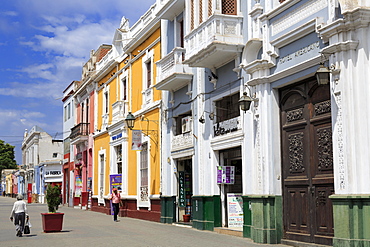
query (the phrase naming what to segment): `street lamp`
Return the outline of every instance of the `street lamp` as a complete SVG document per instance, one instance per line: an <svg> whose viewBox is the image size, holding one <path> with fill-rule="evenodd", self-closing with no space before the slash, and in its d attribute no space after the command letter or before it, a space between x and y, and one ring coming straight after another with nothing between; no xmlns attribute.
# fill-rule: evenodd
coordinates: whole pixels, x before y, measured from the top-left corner
<svg viewBox="0 0 370 247"><path fill-rule="evenodd" d="M125 120L127 127L131 130L133 129L135 122L136 119L134 115L130 112L129 112Z"/></svg>

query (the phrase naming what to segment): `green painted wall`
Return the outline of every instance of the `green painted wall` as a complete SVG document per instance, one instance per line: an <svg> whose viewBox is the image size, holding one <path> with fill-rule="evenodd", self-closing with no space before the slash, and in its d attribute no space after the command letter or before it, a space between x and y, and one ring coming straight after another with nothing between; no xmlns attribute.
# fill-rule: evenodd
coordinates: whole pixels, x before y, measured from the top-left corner
<svg viewBox="0 0 370 247"><path fill-rule="evenodd" d="M162 196L161 199L161 217L160 219L161 223L167 223L172 224L170 223L176 222L176 197L174 196L168 197Z"/></svg>
<svg viewBox="0 0 370 247"><path fill-rule="evenodd" d="M252 225L251 227L252 221L252 213L250 208L251 204L251 201L249 197L247 196L243 196L243 212L244 216L243 223L243 237L247 238L251 238L251 231Z"/></svg>
<svg viewBox="0 0 370 247"><path fill-rule="evenodd" d="M283 228L282 205L282 196L256 196L254 195L246 197L251 201L251 218L250 233L250 237L254 242L261 243L275 244L280 243L283 235ZM244 231L248 231L246 228L246 227ZM247 235L247 232L244 234Z"/></svg>
<svg viewBox="0 0 370 247"><path fill-rule="evenodd" d="M221 201L220 196L217 195L213 196L192 196L192 216L193 228L200 230L208 230L213 231L215 227L221 226Z"/></svg>
<svg viewBox="0 0 370 247"><path fill-rule="evenodd" d="M370 195L333 195L329 197L331 198L333 204L334 230L333 246L338 247L370 247Z"/></svg>

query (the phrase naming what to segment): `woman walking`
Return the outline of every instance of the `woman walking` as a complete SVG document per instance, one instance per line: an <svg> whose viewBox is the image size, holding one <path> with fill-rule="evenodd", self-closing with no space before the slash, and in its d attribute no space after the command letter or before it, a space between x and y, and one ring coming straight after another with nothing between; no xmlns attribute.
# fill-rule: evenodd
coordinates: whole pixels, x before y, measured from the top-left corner
<svg viewBox="0 0 370 247"><path fill-rule="evenodd" d="M23 200L23 196L22 195L18 195L17 197L17 201L14 203L13 208L10 215L10 219L12 222L14 218L14 223L16 230L16 236L21 237L22 237L22 233L24 229L25 221L26 218L29 219L28 213L27 209L26 204Z"/></svg>
<svg viewBox="0 0 370 247"><path fill-rule="evenodd" d="M117 188L113 188L112 193L109 198L111 201L112 199L112 203L114 214L114 221L117 222L118 222L117 216L119 212L120 200L121 200L120 195L120 194L117 190Z"/></svg>

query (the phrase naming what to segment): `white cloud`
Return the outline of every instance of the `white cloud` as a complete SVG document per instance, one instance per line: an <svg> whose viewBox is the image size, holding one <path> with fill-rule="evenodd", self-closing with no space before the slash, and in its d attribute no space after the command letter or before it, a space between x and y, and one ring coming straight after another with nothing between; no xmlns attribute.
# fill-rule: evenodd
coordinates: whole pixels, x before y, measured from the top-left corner
<svg viewBox="0 0 370 247"><path fill-rule="evenodd" d="M7 83L8 87L4 87L0 88L0 95L27 98L55 98L59 96L61 91L62 90L63 90L62 86L58 83L26 83L14 82L12 83Z"/></svg>
<svg viewBox="0 0 370 247"><path fill-rule="evenodd" d="M18 16L18 12L14 11L5 11L2 13L6 16Z"/></svg>
<svg viewBox="0 0 370 247"><path fill-rule="evenodd" d="M38 41L33 45L33 49L39 51L43 51L59 55L77 57L88 57L90 49L96 49L100 44L112 42L114 31L117 25L107 20L103 20L99 23L81 23L76 28L72 29L66 26L46 26L42 29L47 29L50 34L48 35L36 35L35 38Z"/></svg>

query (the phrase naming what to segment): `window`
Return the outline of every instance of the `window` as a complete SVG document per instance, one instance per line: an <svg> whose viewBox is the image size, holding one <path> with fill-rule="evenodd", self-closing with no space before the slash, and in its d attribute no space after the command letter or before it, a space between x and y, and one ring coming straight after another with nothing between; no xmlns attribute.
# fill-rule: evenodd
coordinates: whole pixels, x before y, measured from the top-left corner
<svg viewBox="0 0 370 247"><path fill-rule="evenodd" d="M67 110L67 117L68 115L67 119L70 119L71 117L71 103L68 103Z"/></svg>
<svg viewBox="0 0 370 247"><path fill-rule="evenodd" d="M222 0L222 14L231 15L236 15L237 13L237 5L236 0Z"/></svg>
<svg viewBox="0 0 370 247"><path fill-rule="evenodd" d="M104 94L104 113L108 113L109 98L108 92L107 90Z"/></svg>
<svg viewBox="0 0 370 247"><path fill-rule="evenodd" d="M125 77L123 80L122 78L122 86L121 91L122 89L122 93L121 96L122 94L122 99L123 101L127 100L127 81Z"/></svg>
<svg viewBox="0 0 370 247"><path fill-rule="evenodd" d="M117 166L117 174L122 174L122 146L120 145L115 147L116 156Z"/></svg>
<svg viewBox="0 0 370 247"><path fill-rule="evenodd" d="M192 127L192 123L191 112L189 113L183 114L178 116L175 120L176 121L175 130L175 135L178 135L186 133L191 131Z"/></svg>
<svg viewBox="0 0 370 247"><path fill-rule="evenodd" d="M146 142L142 144L142 149L140 153L140 195L141 201L148 201L148 179L149 181L148 174L148 143Z"/></svg>
<svg viewBox="0 0 370 247"><path fill-rule="evenodd" d="M99 194L100 198L103 198L104 192L104 168L105 158L104 154L100 154L100 162L99 179Z"/></svg>
<svg viewBox="0 0 370 247"><path fill-rule="evenodd" d="M65 106L64 109L64 121L67 121L68 119L67 110L67 106Z"/></svg>
<svg viewBox="0 0 370 247"><path fill-rule="evenodd" d="M190 30L193 30L195 26L194 8L194 0L190 0Z"/></svg>
<svg viewBox="0 0 370 247"><path fill-rule="evenodd" d="M221 122L230 119L240 116L239 103L238 105L239 97L240 99L239 93L237 93L230 96L227 96L218 101L215 102L216 108L216 122Z"/></svg>
<svg viewBox="0 0 370 247"><path fill-rule="evenodd" d="M84 119L85 109L85 104L83 103L81 103L81 117L80 115L81 119L81 123L84 123Z"/></svg>
<svg viewBox="0 0 370 247"><path fill-rule="evenodd" d="M152 69L151 61L150 59L147 63L146 61L146 69L147 75L146 73L147 88L150 88L151 86Z"/></svg>

